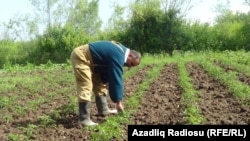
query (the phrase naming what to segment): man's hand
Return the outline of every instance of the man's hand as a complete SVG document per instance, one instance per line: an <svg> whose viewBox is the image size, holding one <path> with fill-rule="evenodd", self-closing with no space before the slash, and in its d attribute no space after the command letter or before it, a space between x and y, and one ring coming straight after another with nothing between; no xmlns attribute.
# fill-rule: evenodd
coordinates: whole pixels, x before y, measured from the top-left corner
<svg viewBox="0 0 250 141"><path fill-rule="evenodd" d="M105 84L102 85L107 89L109 89L109 83L105 83Z"/></svg>
<svg viewBox="0 0 250 141"><path fill-rule="evenodd" d="M123 106L121 101L120 101L116 103L116 108L118 112L123 112L124 110Z"/></svg>

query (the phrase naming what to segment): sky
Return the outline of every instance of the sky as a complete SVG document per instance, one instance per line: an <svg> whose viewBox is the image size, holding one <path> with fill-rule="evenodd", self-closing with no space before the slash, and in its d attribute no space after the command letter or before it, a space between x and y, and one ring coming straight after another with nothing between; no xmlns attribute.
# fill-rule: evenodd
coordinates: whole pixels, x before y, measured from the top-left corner
<svg viewBox="0 0 250 141"><path fill-rule="evenodd" d="M32 8L29 3L30 0L0 0L1 5L0 6L0 23L9 21L10 19L16 17L14 16L30 13L32 13ZM193 7L189 12L188 18L192 20L198 20L202 22L213 22L214 19L216 15L214 8L218 0L191 0L194 2ZM127 0L100 0L100 5L99 14L101 18L104 23L108 23L107 22L113 11L112 10L112 3L115 1L124 6L128 5L128 4ZM243 0L228 0L231 3L229 7L232 11L238 11L245 12L250 11L250 7L243 3L245 1ZM226 2L227 0L222 0L220 1Z"/></svg>
<svg viewBox="0 0 250 141"><path fill-rule="evenodd" d="M215 8L218 3L218 0L200 0L203 2L194 2L193 7L188 15L189 19L193 20L197 19L201 21L202 23L206 22L210 23L214 21L216 16L217 16L216 13L217 13ZM234 12L238 11L246 13L249 11L250 11L250 6L247 6L244 2L244 0L221 0L219 2L227 3L225 2L229 1L230 4L228 8ZM196 1L200 1L198 0L193 0Z"/></svg>

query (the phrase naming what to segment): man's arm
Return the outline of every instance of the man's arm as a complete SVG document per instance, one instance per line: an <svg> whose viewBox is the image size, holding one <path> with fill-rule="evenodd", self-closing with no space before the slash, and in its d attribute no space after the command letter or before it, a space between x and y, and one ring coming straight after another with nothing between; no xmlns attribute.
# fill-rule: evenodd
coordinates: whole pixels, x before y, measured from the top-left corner
<svg viewBox="0 0 250 141"><path fill-rule="evenodd" d="M123 112L124 110L122 103L122 101L118 101L120 102L116 102L116 108L118 112ZM109 83L104 83L106 84L103 84L105 88L109 90Z"/></svg>

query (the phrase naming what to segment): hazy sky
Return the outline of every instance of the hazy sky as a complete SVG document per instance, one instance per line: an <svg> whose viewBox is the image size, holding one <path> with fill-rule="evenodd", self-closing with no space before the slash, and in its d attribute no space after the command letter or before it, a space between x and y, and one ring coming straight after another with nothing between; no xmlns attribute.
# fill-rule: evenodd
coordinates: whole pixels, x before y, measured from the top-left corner
<svg viewBox="0 0 250 141"><path fill-rule="evenodd" d="M20 15L32 12L32 8L29 4L29 0L0 0L1 5L0 6L0 23L5 22L12 18L16 15L20 14ZM216 16L214 11L214 7L219 0L197 0L192 0L194 3L193 7L188 16L191 19L197 19L201 21L202 22L206 22L213 21L214 17ZM127 0L100 0L100 7L99 14L105 24L111 15L113 11L112 8L112 4L114 1L118 2L122 5L126 5L128 4ZM231 4L230 9L234 11L239 10L244 12L249 11L250 7L243 4L244 0L229 0ZM221 1L225 2L228 0L220 0Z"/></svg>
<svg viewBox="0 0 250 141"><path fill-rule="evenodd" d="M194 2L193 7L191 10L189 15L190 19L198 19L202 22L208 22L213 21L216 16L216 13L215 8L218 3L219 2L223 2L225 5L227 1L229 1L230 4L228 8L233 11L235 12L236 11L246 12L250 11L250 6L246 6L248 5L244 4L244 0L201 0L203 2ZM200 1L198 0L192 0L195 1Z"/></svg>

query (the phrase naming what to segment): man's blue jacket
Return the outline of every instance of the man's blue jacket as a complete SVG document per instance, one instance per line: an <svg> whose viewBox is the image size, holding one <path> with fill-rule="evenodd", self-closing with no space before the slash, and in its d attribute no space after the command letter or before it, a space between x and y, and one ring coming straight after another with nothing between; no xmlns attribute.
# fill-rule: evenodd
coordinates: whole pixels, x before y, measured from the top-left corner
<svg viewBox="0 0 250 141"><path fill-rule="evenodd" d="M119 43L114 43L110 41L99 41L95 42L89 43L89 46L93 61L94 65L96 65L96 67L94 67L94 73L101 73L102 79L104 83L108 82L109 84L109 94L112 101L115 102L121 101L123 98L123 76L122 78L123 73L123 69L125 62L125 53L128 48L123 45Z"/></svg>

